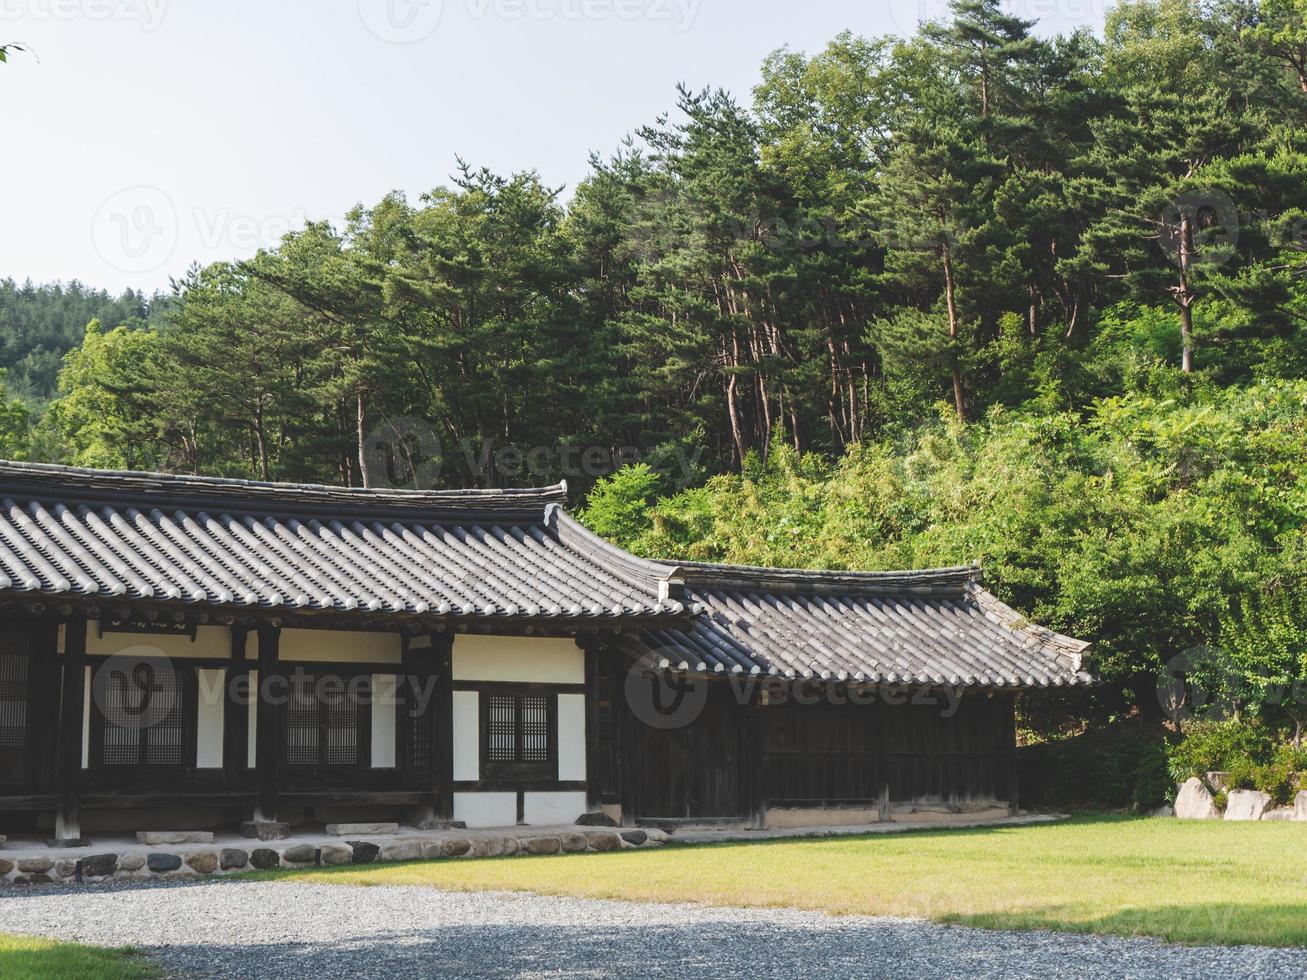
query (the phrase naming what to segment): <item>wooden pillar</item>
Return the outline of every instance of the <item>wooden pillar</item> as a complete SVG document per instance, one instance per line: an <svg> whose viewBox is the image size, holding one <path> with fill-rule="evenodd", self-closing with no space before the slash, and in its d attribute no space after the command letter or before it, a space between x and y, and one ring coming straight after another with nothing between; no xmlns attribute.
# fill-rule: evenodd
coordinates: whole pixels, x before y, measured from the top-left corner
<svg viewBox="0 0 1307 980"><path fill-rule="evenodd" d="M257 694L248 688L249 664L246 658L246 642L249 631L245 626L232 625L230 632L230 661L225 675L224 696L224 724L223 753L224 787L228 792L235 792L244 788L248 756L249 698ZM243 691L247 697L236 697Z"/></svg>
<svg viewBox="0 0 1307 980"><path fill-rule="evenodd" d="M1019 754L1017 740L1017 705L1018 693L1013 692L1008 702L1004 717L1004 726L1005 739L1009 752L1009 811L1011 815L1017 815L1019 808Z"/></svg>
<svg viewBox="0 0 1307 980"><path fill-rule="evenodd" d="M65 619L65 648L63 663L59 739L59 802L54 835L58 841L80 840L80 790L82 765L83 723L85 707L85 678L87 619L81 615L73 615Z"/></svg>
<svg viewBox="0 0 1307 980"><path fill-rule="evenodd" d="M453 820L453 771L454 761L453 738L453 706L452 649L454 637L448 633L432 637L433 650L432 679L435 687L431 705L432 765L435 818L440 821Z"/></svg>
<svg viewBox="0 0 1307 980"><path fill-rule="evenodd" d="M759 692L754 689L746 703L735 707L743 723L739 727L741 742L739 751L741 784L741 795L743 814L751 827L761 830L765 822L766 802L764 796L763 772L764 766L764 732L763 727L766 722L761 706Z"/></svg>
<svg viewBox="0 0 1307 980"><path fill-rule="evenodd" d="M286 679L281 672L279 657L280 628L262 624L257 627L259 696L257 707L256 769L257 801L255 815L255 821L276 821L278 808L278 788L280 780L283 732L281 723L289 690Z"/></svg>
<svg viewBox="0 0 1307 980"><path fill-rule="evenodd" d="M31 741L31 791L40 794L53 794L59 791L60 754L61 748L60 719L62 697L61 660L58 654L58 620L42 619L33 628L33 651L29 689L31 693L28 712L28 722Z"/></svg>
<svg viewBox="0 0 1307 980"><path fill-rule="evenodd" d="M587 812L599 811L601 805L600 724L600 658L602 654L602 640L592 636L580 641L584 654L585 745Z"/></svg>

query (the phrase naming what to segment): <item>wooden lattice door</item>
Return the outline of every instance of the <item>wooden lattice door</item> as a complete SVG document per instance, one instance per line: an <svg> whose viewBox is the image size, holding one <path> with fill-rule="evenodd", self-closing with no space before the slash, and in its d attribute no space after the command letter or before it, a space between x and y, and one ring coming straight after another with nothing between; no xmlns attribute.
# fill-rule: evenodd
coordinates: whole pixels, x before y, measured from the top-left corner
<svg viewBox="0 0 1307 980"><path fill-rule="evenodd" d="M32 714L30 709L32 673L32 646L31 635L24 631L0 630L0 789L12 792L27 789L31 780Z"/></svg>

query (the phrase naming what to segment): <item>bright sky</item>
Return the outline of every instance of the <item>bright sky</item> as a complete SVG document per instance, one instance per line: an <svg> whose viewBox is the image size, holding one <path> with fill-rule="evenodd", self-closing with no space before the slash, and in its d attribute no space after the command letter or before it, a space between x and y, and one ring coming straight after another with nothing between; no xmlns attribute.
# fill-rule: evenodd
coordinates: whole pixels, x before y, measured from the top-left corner
<svg viewBox="0 0 1307 980"><path fill-rule="evenodd" d="M550 184L572 187L585 175L589 151L610 152L628 132L671 107L676 82L727 87L746 100L764 55L781 46L814 53L843 28L868 35L911 32L919 18L937 16L947 0L264 0L0 0L0 42L24 42L34 50L0 66L0 223L0 277L71 280L107 288L164 288L192 262L245 257L308 218L338 218L356 202L373 203L392 188L416 195L447 181L458 156L503 173L535 167ZM1011 10L1041 21L1041 31L1101 25L1107 0L1014 0Z"/></svg>

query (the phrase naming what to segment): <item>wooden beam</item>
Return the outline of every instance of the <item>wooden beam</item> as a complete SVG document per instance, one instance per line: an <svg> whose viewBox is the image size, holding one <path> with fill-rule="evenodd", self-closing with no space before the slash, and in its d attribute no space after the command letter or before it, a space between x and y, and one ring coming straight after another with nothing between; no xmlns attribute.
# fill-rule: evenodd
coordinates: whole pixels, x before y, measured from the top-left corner
<svg viewBox="0 0 1307 980"><path fill-rule="evenodd" d="M29 711L29 730L31 741L31 786L34 793L49 794L57 792L61 742L59 722L62 696L61 683L61 659L58 654L58 620L47 619L32 623L32 651Z"/></svg>
<svg viewBox="0 0 1307 980"><path fill-rule="evenodd" d="M224 788L230 791L243 789L248 759L248 742L249 710L247 698L238 699L235 695L243 690L248 696L257 693L248 691L249 663L246 658L246 643L249 630L243 627L233 626L230 631L230 662L225 676L224 695L224 728L223 751Z"/></svg>
<svg viewBox="0 0 1307 980"><path fill-rule="evenodd" d="M1017 701L1020 694L1013 692L1008 700L1008 705L1004 720L1004 729L1009 748L1009 811L1011 815L1017 815L1019 808L1019 751L1017 741Z"/></svg>
<svg viewBox="0 0 1307 980"><path fill-rule="evenodd" d="M599 688L600 658L602 654L601 642L595 636L588 636L578 640L584 652L585 710L585 745L587 812L598 811L601 803Z"/></svg>
<svg viewBox="0 0 1307 980"><path fill-rule="evenodd" d="M59 742L59 808L56 818L55 839L74 840L80 838L80 789L82 766L83 720L85 705L85 682L87 622L83 616L75 615L65 620L65 648L63 663Z"/></svg>
<svg viewBox="0 0 1307 980"><path fill-rule="evenodd" d="M256 766L257 804L255 819L262 821L275 821L277 817L283 736L282 723L285 702L290 694L286 679L282 674L279 657L280 628L260 623L257 629L259 680L259 696L257 706Z"/></svg>
<svg viewBox="0 0 1307 980"><path fill-rule="evenodd" d="M453 819L453 697L452 650L454 639L452 635L439 635L432 638L434 692L431 705L432 771L434 781L435 813L438 820L447 821Z"/></svg>

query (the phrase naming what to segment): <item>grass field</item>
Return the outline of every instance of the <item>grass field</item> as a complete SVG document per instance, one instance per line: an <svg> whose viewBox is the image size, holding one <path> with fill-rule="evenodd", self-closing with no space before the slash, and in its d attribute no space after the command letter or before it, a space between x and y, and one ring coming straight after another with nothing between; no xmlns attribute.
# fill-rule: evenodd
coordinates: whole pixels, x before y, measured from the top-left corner
<svg viewBox="0 0 1307 980"><path fill-rule="evenodd" d="M0 934L0 976L7 980L144 980L158 976L157 970L141 954L129 949L108 949Z"/></svg>
<svg viewBox="0 0 1307 980"><path fill-rule="evenodd" d="M985 928L1038 929L1152 936L1188 944L1307 946L1307 826L1297 824L1200 822L1108 816L1081 816L1058 824L804 840L689 846L605 854L444 861L272 874L349 885L426 885L453 890L514 890L584 897L810 909L837 913L918 917Z"/></svg>

